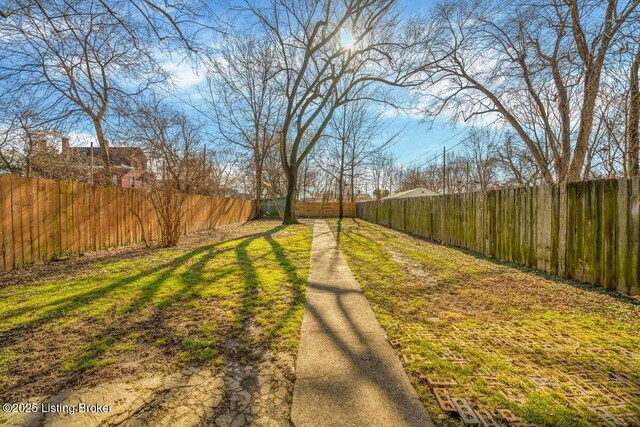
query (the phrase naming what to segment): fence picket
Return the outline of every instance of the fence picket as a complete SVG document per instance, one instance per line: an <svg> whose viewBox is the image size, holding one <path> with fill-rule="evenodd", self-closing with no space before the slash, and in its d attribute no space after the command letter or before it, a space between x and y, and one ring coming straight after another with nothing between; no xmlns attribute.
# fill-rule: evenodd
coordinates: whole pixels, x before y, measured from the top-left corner
<svg viewBox="0 0 640 427"><path fill-rule="evenodd" d="M106 187L75 182L60 181L14 176L0 176L0 211L2 215L0 226L0 268L5 271L24 267L39 261L46 261L70 253L75 254L133 243L142 242L142 228L133 211L142 218L146 238L159 237L159 226L153 209L146 200L141 190ZM185 230L200 231L235 222L249 221L254 211L254 201L222 199L208 196L188 195L186 204L192 210L186 216Z"/></svg>
<svg viewBox="0 0 640 427"><path fill-rule="evenodd" d="M408 200L385 200L358 203L355 210L358 218L448 244L473 249L487 256L531 266L550 273L595 284L635 295L640 293L640 177L630 179L613 179L513 189L494 190L484 193L456 194L426 197Z"/></svg>

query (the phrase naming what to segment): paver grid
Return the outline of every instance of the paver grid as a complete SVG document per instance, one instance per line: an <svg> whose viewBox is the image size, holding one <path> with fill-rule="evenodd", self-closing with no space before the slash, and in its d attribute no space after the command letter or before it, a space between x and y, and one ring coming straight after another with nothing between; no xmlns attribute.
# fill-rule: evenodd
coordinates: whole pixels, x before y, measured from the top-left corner
<svg viewBox="0 0 640 427"><path fill-rule="evenodd" d="M640 372L610 372L606 366L596 361L591 362L588 372L581 363L567 359L567 354L578 351L576 343L566 336L547 332L544 337L533 331L524 331L499 322L469 330L450 325L445 335L435 333L425 324L403 324L392 322L388 325L400 338L391 341L392 346L400 352L406 369L429 387L443 412L460 416L464 422L466 409L462 403L468 404L478 418L478 422L484 426L503 425L521 426L527 424L505 407L492 412L464 397L473 395L471 388L458 383L452 378L431 377L420 372L428 372L428 360L408 350L413 343L420 345L421 339L441 343L440 359L464 366L470 363L454 349L471 345L481 347L482 351L504 360L525 373L536 389L540 391L557 391L565 397L567 404L573 407L586 407L599 417L602 426L640 426ZM509 401L522 406L525 402L524 392L506 383L489 370L474 370L470 380L482 380L486 385L502 394ZM636 353L615 345L612 350L601 347L578 348L583 355L609 353L611 357L619 356L632 360L640 360L640 351ZM545 361L544 367L538 360L535 364L522 355L535 351L539 359ZM456 399L464 399L460 404L456 405ZM468 424L476 423L470 417ZM539 357L541 351L545 357Z"/></svg>

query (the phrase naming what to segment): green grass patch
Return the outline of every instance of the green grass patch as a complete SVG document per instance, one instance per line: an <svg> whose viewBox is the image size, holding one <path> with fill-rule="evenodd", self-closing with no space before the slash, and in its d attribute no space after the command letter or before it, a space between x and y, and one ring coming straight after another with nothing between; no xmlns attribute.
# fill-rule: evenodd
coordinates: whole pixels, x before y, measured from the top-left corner
<svg viewBox="0 0 640 427"><path fill-rule="evenodd" d="M633 425L640 423L640 306L637 301L602 289L555 278L535 271L489 260L470 252L432 243L359 220L332 222L332 229L354 273L398 353L424 404L438 425L460 425L460 420L442 412L425 380L454 379L457 385L447 387L451 395L465 397L474 407L493 411L499 419L499 410L509 410L524 422L549 426L587 426L605 422L594 408L602 408L618 419Z"/></svg>
<svg viewBox="0 0 640 427"><path fill-rule="evenodd" d="M217 366L227 357L248 360L268 356L277 359L281 353L290 361L296 354L303 308L305 284L308 276L312 229L305 225L283 227L274 221L257 221L244 225L234 232L239 237L191 247L156 250L140 256L112 261L103 259L66 278L0 288L0 398L6 401L20 397L30 397L36 390L40 394L52 393L64 387L80 385L87 381L122 379L121 366L125 366L129 375L136 376L148 371L173 371L187 365ZM23 381L27 375L34 380L28 385Z"/></svg>
<svg viewBox="0 0 640 427"><path fill-rule="evenodd" d="M103 357L116 342L114 338L110 336L104 336L91 343L85 351L73 359L66 362L64 366L65 370L70 371L85 371L97 368L111 364L115 362L114 357Z"/></svg>

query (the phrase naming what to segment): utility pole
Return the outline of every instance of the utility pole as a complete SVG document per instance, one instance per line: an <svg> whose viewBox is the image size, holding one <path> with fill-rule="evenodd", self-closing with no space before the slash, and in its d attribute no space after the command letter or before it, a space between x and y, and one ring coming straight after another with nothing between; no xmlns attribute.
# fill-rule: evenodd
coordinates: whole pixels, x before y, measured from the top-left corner
<svg viewBox="0 0 640 427"><path fill-rule="evenodd" d="M93 143L93 139L91 139L90 144L90 180L91 184L94 184L94 154Z"/></svg>
<svg viewBox="0 0 640 427"><path fill-rule="evenodd" d="M210 185L210 181L208 180L207 161L207 145L203 145L202 164L202 178L207 180L203 183L205 187L209 187Z"/></svg>
<svg viewBox="0 0 640 427"><path fill-rule="evenodd" d="M466 186L466 192L472 191L470 189L470 162L468 159L466 162L466 183L465 188Z"/></svg>
<svg viewBox="0 0 640 427"><path fill-rule="evenodd" d="M442 176L443 194L446 194L446 147L443 147L443 157Z"/></svg>

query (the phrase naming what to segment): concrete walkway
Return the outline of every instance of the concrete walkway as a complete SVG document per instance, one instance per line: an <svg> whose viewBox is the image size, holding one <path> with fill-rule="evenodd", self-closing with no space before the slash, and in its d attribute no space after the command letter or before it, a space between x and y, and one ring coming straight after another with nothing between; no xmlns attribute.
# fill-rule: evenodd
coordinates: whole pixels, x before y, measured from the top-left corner
<svg viewBox="0 0 640 427"><path fill-rule="evenodd" d="M362 293L325 221L315 221L311 257L311 268L306 293L306 301L298 359L291 417L295 426L434 426L418 398L396 355L388 342L384 331L377 322L367 300Z"/></svg>

